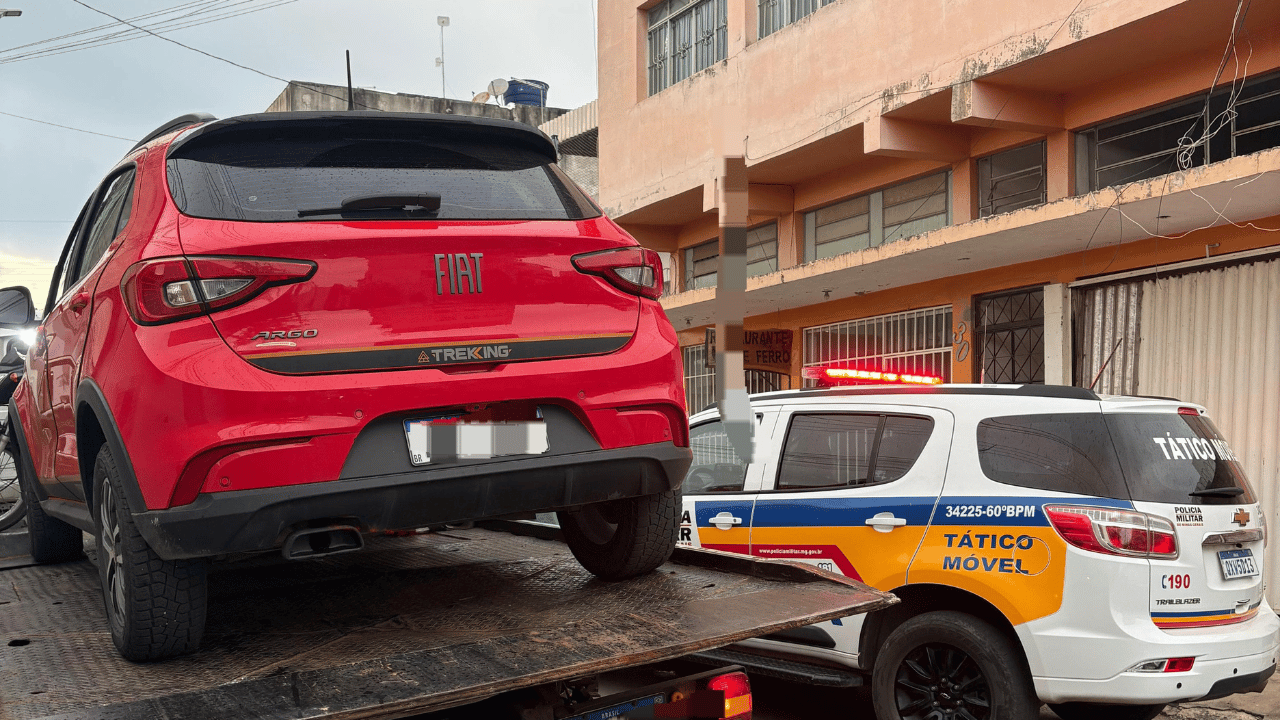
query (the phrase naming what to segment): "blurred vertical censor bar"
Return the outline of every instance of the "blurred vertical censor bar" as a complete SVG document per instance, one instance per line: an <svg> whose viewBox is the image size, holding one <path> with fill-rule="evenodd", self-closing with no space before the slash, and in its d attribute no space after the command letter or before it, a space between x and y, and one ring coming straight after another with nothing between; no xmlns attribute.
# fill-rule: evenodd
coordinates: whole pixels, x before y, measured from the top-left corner
<svg viewBox="0 0 1280 720"><path fill-rule="evenodd" d="M726 155L717 185L719 214L719 248L720 268L717 277L716 308L716 381L719 413L726 432L739 459L746 464L752 461L754 424L746 388L743 353L746 277L746 248L748 225L748 185L744 157Z"/></svg>

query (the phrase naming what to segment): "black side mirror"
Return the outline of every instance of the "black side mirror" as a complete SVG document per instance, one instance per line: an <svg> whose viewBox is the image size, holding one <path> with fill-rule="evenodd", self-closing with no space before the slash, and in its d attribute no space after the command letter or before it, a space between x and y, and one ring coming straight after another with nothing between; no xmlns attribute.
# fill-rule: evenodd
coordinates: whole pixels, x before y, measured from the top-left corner
<svg viewBox="0 0 1280 720"><path fill-rule="evenodd" d="M35 310L30 292L26 287L17 286L0 289L0 328L22 329L32 324L34 318Z"/></svg>

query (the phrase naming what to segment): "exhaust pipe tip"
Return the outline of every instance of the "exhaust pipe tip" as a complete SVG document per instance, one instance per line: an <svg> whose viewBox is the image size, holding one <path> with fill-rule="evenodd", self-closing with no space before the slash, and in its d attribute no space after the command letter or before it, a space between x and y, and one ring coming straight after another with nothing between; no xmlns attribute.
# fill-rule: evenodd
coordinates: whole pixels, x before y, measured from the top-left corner
<svg viewBox="0 0 1280 720"><path fill-rule="evenodd" d="M282 551L283 557L288 560L298 560L329 556L342 553L356 551L363 548L363 539L359 530L352 526L329 526L317 528L307 528L295 531L286 538Z"/></svg>

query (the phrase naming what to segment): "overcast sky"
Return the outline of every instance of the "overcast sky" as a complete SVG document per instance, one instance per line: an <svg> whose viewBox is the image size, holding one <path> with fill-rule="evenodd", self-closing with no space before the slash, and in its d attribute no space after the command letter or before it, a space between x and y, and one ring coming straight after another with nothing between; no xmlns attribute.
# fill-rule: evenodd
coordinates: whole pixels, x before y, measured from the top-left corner
<svg viewBox="0 0 1280 720"><path fill-rule="evenodd" d="M86 5L138 24L208 20L248 10L256 12L161 34L187 45L283 79L345 85L344 50L351 50L354 85L386 91L440 96L442 79L434 60L440 53L439 15L451 17L445 35L447 97L469 100L495 78L523 77L549 82L548 105L572 109L596 98L594 0L82 0ZM200 110L222 117L264 111L285 84L149 36L20 60L19 55L128 30L120 24L49 43L33 44L115 22L71 0L0 0L0 8L21 9L23 16L0 18L0 112L136 140L171 118ZM76 215L94 187L133 144L127 141L67 130L0 114L0 287L25 284L42 305L52 269Z"/></svg>

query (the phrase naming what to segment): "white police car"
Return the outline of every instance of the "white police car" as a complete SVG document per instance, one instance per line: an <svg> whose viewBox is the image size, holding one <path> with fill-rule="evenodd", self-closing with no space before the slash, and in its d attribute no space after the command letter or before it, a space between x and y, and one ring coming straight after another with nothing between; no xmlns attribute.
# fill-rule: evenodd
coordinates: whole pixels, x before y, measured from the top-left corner
<svg viewBox="0 0 1280 720"><path fill-rule="evenodd" d="M1170 400L1100 396L1072 386L859 387L776 392L751 397L758 423L755 462L738 463L713 409L691 417L692 466L685 483L681 543L819 565L896 594L903 602L893 608L742 644L749 653L870 672L874 707L880 720L1021 720L1034 717L1043 701L1065 720L1152 719L1167 703L1259 690L1275 670L1280 622L1263 597L1262 557L1267 529L1255 495L1230 448L1199 406Z"/></svg>

